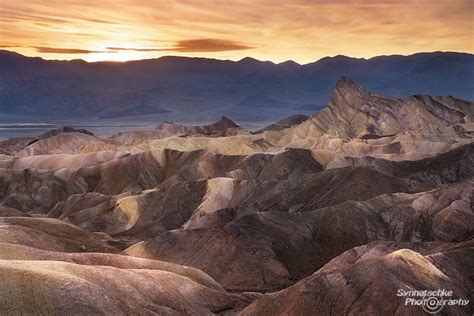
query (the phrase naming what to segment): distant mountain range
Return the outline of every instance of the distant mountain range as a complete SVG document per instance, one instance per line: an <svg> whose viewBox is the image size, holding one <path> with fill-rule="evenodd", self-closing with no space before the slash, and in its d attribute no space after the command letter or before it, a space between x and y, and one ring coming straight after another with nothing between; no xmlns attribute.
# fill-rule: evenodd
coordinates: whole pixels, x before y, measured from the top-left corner
<svg viewBox="0 0 474 316"><path fill-rule="evenodd" d="M444 52L420 53L408 56L383 56L366 59L359 59L343 56L327 57L312 63L301 65L291 61L278 64L246 58L236 62L201 58L169 57L120 63L107 62L89 63L81 60L65 61L55 61L26 57L10 51L0 51L0 114L33 117L62 118L111 118L168 113L199 113L205 111L225 112L230 109L252 116L258 115L259 110L318 111L328 102L336 80L342 76L349 76L374 92L395 97L401 97L414 94L451 95L472 101L474 88L474 54Z"/></svg>

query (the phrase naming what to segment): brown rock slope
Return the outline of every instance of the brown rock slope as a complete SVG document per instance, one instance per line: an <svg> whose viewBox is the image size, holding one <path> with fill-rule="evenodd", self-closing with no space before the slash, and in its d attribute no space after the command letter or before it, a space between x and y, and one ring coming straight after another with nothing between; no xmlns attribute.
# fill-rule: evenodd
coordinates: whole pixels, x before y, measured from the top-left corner
<svg viewBox="0 0 474 316"><path fill-rule="evenodd" d="M344 76L337 82L335 90L327 107L313 117L307 124L313 125L311 129L318 130L320 134L324 133L342 138L350 138L363 137L367 138L391 135L406 131L428 130L434 128L441 128L459 124L466 123L466 119L473 114L472 105L465 101L451 97L414 96L402 100L394 99L374 94Z"/></svg>
<svg viewBox="0 0 474 316"><path fill-rule="evenodd" d="M105 142L97 137L82 133L61 133L45 139L39 140L25 147L16 154L17 157L24 157L49 154L71 154L80 153L82 149L87 145L96 144L104 144Z"/></svg>
<svg viewBox="0 0 474 316"><path fill-rule="evenodd" d="M0 217L22 217L27 216L27 215L20 211L16 209L3 206L0 206Z"/></svg>
<svg viewBox="0 0 474 316"><path fill-rule="evenodd" d="M165 173L170 177L153 189L131 196L124 190L124 195L116 196L114 192L106 190L102 193L85 193L73 195L54 206L49 212L49 216L63 219L92 231L101 230L114 234L125 232L133 235L147 231L151 234L156 230L198 227L219 224L219 221L215 222L217 214L225 214L229 220L252 212L267 211L307 211L338 204L350 200L364 201L382 194L401 192L413 193L430 189L433 185L386 175L366 167L352 167L335 169L319 172L318 165L303 151L289 152L284 155L273 156L265 155L252 157L252 159L274 157L269 162L266 169L283 171L286 164L275 165L274 160L291 157L290 161L298 157L296 165L292 165L293 173L289 175L284 172L279 175L275 172L270 179L260 169L250 172L239 169L229 172L216 169L217 163L210 164L207 173L216 177L210 180L200 180L206 176L196 172L195 162L202 166L201 160L193 158L205 157L210 162L209 157L227 157L203 152L190 153L193 159L184 159L187 168L181 169L178 159L168 159L174 162ZM382 169L386 173L402 170L405 177L412 178L411 170L418 177L420 168L397 168L398 164ZM428 164L423 161L411 163L417 165L438 165L445 163L444 157L440 162L431 158ZM454 182L464 180L462 174L450 180ZM120 183L111 177L110 182L114 184ZM436 176L434 169L431 177L426 182ZM300 167L313 165L314 169ZM179 176L174 175L170 170L175 170ZM236 165L245 166L241 161ZM233 211L220 211L229 208ZM465 164L467 171L470 164ZM438 171L443 175L443 168ZM303 155L293 156L299 152Z"/></svg>
<svg viewBox="0 0 474 316"><path fill-rule="evenodd" d="M405 297L397 297L398 290L410 290L445 289L453 292L452 299L473 300L473 284L471 279L474 274L473 266L469 263L474 259L474 248L472 240L468 242L455 244L378 242L350 250L337 257L311 276L282 291L265 295L246 308L240 315L356 315L360 314L387 315L418 315L425 313L421 306L405 305ZM445 305L437 315L470 315L473 311L472 303L464 306L454 305Z"/></svg>
<svg viewBox="0 0 474 316"><path fill-rule="evenodd" d="M225 117L215 124L191 126L166 123L152 131L130 131L110 137L97 137L86 131L63 128L35 137L9 140L0 144L0 314L109 314L232 315L240 312L251 315L376 314L421 314L423 308L406 306L396 294L398 289L451 289L457 297L473 299L473 273L472 268L474 225L474 194L473 104L453 97L414 96L401 100L375 95L345 77L338 82L328 107L309 118L291 117L252 134ZM445 315L471 315L472 309L457 306L443 309Z"/></svg>
<svg viewBox="0 0 474 316"><path fill-rule="evenodd" d="M402 100L385 97L374 94L347 78L341 78L337 83L330 101L327 107L299 125L276 132L264 132L264 138L276 148L293 147L311 148L323 166L340 157L374 157L392 160L416 160L436 155L473 142L474 128L472 120L474 113L473 103L451 97L414 96Z"/></svg>
<svg viewBox="0 0 474 316"><path fill-rule="evenodd" d="M294 115L278 121L267 126L254 132L254 134L262 133L266 131L275 131L280 130L297 125L309 119L309 117L305 115Z"/></svg>
<svg viewBox="0 0 474 316"><path fill-rule="evenodd" d="M231 136L235 135L239 133L248 133L244 129L240 128L237 124L228 118L223 115L220 120L214 123L207 125L195 126L183 125L167 122L160 125L157 130L165 131L173 135L185 136L194 135L223 136Z"/></svg>
<svg viewBox="0 0 474 316"><path fill-rule="evenodd" d="M90 192L95 192L112 195L128 192L135 194L156 187L164 181L172 182L185 180L190 181L224 176L228 176L238 179L283 179L306 172L310 173L322 170L321 166L313 159L309 151L303 150L292 150L277 154L257 154L246 156L237 156L221 155L206 151L184 152L165 150L150 152L145 152L133 155L125 155L113 160L88 167L53 170L23 169L0 169L0 204L20 209L28 212L32 211L42 213L46 212L58 202L63 200L72 195ZM49 156L50 160L46 160L49 165L55 165L55 158L60 166L64 166L67 162L62 155ZM42 161L39 155L37 159L29 159L30 163L35 166L41 165ZM76 167L84 163L84 159L78 159ZM25 166L29 162L23 158L20 162ZM93 160L100 162L96 156Z"/></svg>
<svg viewBox="0 0 474 316"><path fill-rule="evenodd" d="M188 135L184 137L167 137L159 139L134 138L133 145L120 144L92 145L84 147L83 151L93 151L109 149L125 151L137 150L146 151L166 148L182 151L205 149L224 154L246 154L258 152L280 151L289 148L304 148L312 150L318 161L324 166L335 160L347 157L371 157L397 161L402 160L417 160L437 155L473 142L474 128L473 118L474 112L472 103L451 97L414 96L402 100L385 97L374 94L347 78L342 78L337 84L328 106L308 119L298 124L282 129L278 128L251 135L239 135L228 137L206 137L202 134Z"/></svg>
<svg viewBox="0 0 474 316"><path fill-rule="evenodd" d="M14 138L9 139L1 141L0 142L0 154L7 155L14 155L21 150L30 144L36 141L36 137L16 137Z"/></svg>
<svg viewBox="0 0 474 316"><path fill-rule="evenodd" d="M96 234L85 231L71 224L56 219L23 217L0 217L0 243L16 245L21 245L50 251L73 252L118 252L117 244L115 240L105 234Z"/></svg>
<svg viewBox="0 0 474 316"><path fill-rule="evenodd" d="M93 135L93 133L83 129L76 129L71 127L63 126L65 127L56 128L35 137L20 137L9 139L4 141L0 141L0 154L14 155L26 147L40 140L44 140L60 134L67 133L80 133L88 135Z"/></svg>
<svg viewBox="0 0 474 316"><path fill-rule="evenodd" d="M249 132L239 126L227 117L223 116L220 120L212 124L196 126L190 125L185 125L168 122L164 122L154 130L134 130L125 132L121 132L113 136L112 137L113 141L120 144L130 144L144 140L161 139L169 137L177 136L181 137L202 135L212 137L220 137L249 134Z"/></svg>
<svg viewBox="0 0 474 316"><path fill-rule="evenodd" d="M405 160L396 162L378 158L370 157L344 157L329 164L326 168L339 168L347 166L366 166L387 174L398 177L407 177L419 181L438 185L455 182L470 178L474 176L474 144L471 143L442 154L436 156L414 161Z"/></svg>
<svg viewBox="0 0 474 316"><path fill-rule="evenodd" d="M177 229L183 227L189 229L223 224L222 220L216 220L220 214L225 214L228 221L253 212L274 211L305 211L341 203L347 199L366 200L385 193L404 192L416 192L428 189L430 186L417 182L389 177L367 168L355 167L350 170L344 169L302 175L284 180L261 180L257 179L241 180L223 177L192 182L166 183L137 195L127 196L110 196L94 193L75 195L55 205L47 215L65 220L92 231L100 230L112 234L123 234L131 236L146 233L147 237L166 230ZM322 188L336 193L329 195ZM340 195L335 192L346 192Z"/></svg>
<svg viewBox="0 0 474 316"><path fill-rule="evenodd" d="M92 266L53 261L9 260L0 260L1 293L0 310L2 314L40 314L111 315L128 315L138 313L142 315L187 315L192 314L211 315L227 311L238 310L247 304L246 300L242 295L232 294L200 284L185 276L170 272L157 269L121 269L102 265Z"/></svg>
<svg viewBox="0 0 474 316"><path fill-rule="evenodd" d="M10 162L7 166L12 169L39 169L46 170L73 169L77 169L96 165L122 158L130 154L127 153L112 151L101 151L97 152L84 154L56 154L50 155L50 154L34 156L30 156L22 158L12 158Z"/></svg>
<svg viewBox="0 0 474 316"><path fill-rule="evenodd" d="M353 247L377 240L418 241L463 241L474 234L474 215L472 211L473 184L469 182L439 188L435 190L413 194L398 193L383 195L364 202L348 201L337 205L310 211L291 213L270 211L251 214L234 219L231 208L212 213L214 219L197 229L169 231L134 245L125 251L126 254L148 258L154 258L197 267L207 272L226 288L244 290L269 290L288 285L293 280L306 276L321 267L340 253Z"/></svg>

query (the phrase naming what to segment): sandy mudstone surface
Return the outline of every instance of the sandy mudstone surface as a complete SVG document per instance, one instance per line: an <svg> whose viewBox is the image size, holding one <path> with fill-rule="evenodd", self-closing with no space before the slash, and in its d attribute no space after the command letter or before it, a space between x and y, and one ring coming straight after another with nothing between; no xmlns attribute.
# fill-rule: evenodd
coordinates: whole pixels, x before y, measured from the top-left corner
<svg viewBox="0 0 474 316"><path fill-rule="evenodd" d="M474 300L474 199L474 104L452 97L414 96L403 99L394 99L374 94L347 78L340 78L328 106L310 117L299 115L282 120L256 132L247 131L226 117L210 125L188 126L166 122L154 129L124 131L110 137L101 137L81 129L61 128L36 136L0 141L0 315L214 315L422 315L422 306L405 306L403 298L396 295L398 289L447 289L453 291L453 297ZM445 306L440 315L473 315L473 303L466 306Z"/></svg>

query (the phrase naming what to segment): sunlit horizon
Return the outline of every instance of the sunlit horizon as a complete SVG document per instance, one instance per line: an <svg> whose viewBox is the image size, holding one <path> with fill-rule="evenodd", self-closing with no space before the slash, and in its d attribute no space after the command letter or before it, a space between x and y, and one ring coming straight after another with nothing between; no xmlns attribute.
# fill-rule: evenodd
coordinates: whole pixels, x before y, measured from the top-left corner
<svg viewBox="0 0 474 316"><path fill-rule="evenodd" d="M423 51L404 54L387 54L363 57L365 56L351 56L343 54L338 54L326 56L305 62L298 62L292 59L277 61L261 59L254 57L250 55L237 58L225 58L207 57L196 55L196 56L173 54L166 54L158 56L151 55L144 58L140 57L134 58L134 56L138 56L138 54L133 54L128 52L124 53L98 53L90 54L84 58L54 58L46 56L37 56L34 54L30 55L21 53L11 49L0 48L0 50L10 51L21 55L27 57L33 58L38 57L45 60L54 61L66 61L81 60L88 63L109 62L123 63L131 61L150 60L159 59L165 57L176 57L199 58L224 61L234 61L236 62L246 58L251 58L263 62L270 62L276 64L292 61L300 65L303 65L313 63L325 58L334 58L340 56L355 59L361 59L368 60L372 58L387 56L410 56L419 54L442 53L465 54L474 54L469 52L449 51ZM109 57L113 55L113 59Z"/></svg>
<svg viewBox="0 0 474 316"><path fill-rule="evenodd" d="M303 64L328 56L343 55L358 58L367 58L383 55L409 55L420 52L447 51L474 53L473 40L474 22L472 18L474 2L467 0L439 1L417 0L339 0L335 1L319 0L267 1L236 0L231 2L204 0L189 1L181 0L162 2L147 0L141 1L123 0L119 1L105 0L92 2L80 1L61 3L51 0L27 0L14 3L2 3L0 14L0 48L17 52L26 56L37 56L46 59L66 60L81 59L89 62L102 61L125 61L158 58L167 55L212 58L226 60L239 60L248 56L260 60L267 60L277 63L290 60Z"/></svg>

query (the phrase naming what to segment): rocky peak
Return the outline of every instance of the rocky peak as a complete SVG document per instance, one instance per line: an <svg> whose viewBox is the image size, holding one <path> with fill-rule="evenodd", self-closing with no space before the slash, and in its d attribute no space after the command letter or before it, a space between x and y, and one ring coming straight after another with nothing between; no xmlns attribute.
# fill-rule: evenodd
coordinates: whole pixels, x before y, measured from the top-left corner
<svg viewBox="0 0 474 316"><path fill-rule="evenodd" d="M37 137L39 139L46 139L60 134L67 133L79 133L88 135L92 136L95 135L91 132L87 130L83 129L77 129L72 127L66 126L61 126L63 127L56 128L42 134Z"/></svg>
<svg viewBox="0 0 474 316"><path fill-rule="evenodd" d="M226 128L235 128L240 126L236 124L236 123L229 118L225 116L222 116L220 120L213 124L219 125Z"/></svg>
<svg viewBox="0 0 474 316"><path fill-rule="evenodd" d="M173 122L169 121L165 121L161 123L156 129L161 130L168 128L166 127L175 126L182 126L179 124L177 124Z"/></svg>
<svg viewBox="0 0 474 316"><path fill-rule="evenodd" d="M350 78L343 76L338 80L336 84L335 93L338 93L344 96L348 96L365 95L369 94L370 92L363 87L352 80Z"/></svg>
<svg viewBox="0 0 474 316"><path fill-rule="evenodd" d="M352 111L358 111L371 99L373 95L367 90L362 86L347 77L342 77L337 81L335 89L331 97L330 104L329 106L341 114L353 115Z"/></svg>

